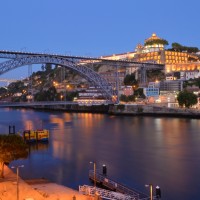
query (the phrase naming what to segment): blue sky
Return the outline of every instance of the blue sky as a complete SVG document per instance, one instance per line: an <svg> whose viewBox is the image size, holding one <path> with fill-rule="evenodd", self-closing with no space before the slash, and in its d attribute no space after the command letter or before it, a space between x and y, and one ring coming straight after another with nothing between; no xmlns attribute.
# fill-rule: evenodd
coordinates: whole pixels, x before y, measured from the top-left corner
<svg viewBox="0 0 200 200"><path fill-rule="evenodd" d="M162 38L167 39L170 45L173 42L177 42L183 45L190 46L196 46L200 49L200 24L199 20L200 4L200 0L167 0L163 1L159 0L82 0L20 0L16 1L12 0L1 1L0 21L1 25L0 49L5 50L11 50L37 52L42 52L67 54L96 57L98 56L133 51L138 43L143 43L146 38L150 37L153 32ZM15 76L22 76L23 73L29 73L27 67L22 67L2 76L6 77L15 78Z"/></svg>

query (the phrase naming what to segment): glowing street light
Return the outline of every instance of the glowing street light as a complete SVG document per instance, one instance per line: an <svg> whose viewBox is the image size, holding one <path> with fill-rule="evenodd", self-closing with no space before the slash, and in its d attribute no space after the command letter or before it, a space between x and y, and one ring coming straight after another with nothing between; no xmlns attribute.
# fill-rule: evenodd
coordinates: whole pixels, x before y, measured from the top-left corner
<svg viewBox="0 0 200 200"><path fill-rule="evenodd" d="M63 97L62 93L60 97L61 99L62 102Z"/></svg>
<svg viewBox="0 0 200 200"><path fill-rule="evenodd" d="M21 165L19 166L14 166L10 167L14 169L15 168L16 168L17 174L17 200L19 200L19 168L23 168L24 166L25 165Z"/></svg>
<svg viewBox="0 0 200 200"><path fill-rule="evenodd" d="M150 189L150 200L153 200L153 185L151 184L146 184L145 187L149 187Z"/></svg>
<svg viewBox="0 0 200 200"><path fill-rule="evenodd" d="M96 162L92 161L90 161L90 164L93 164L94 170L94 186L96 192Z"/></svg>

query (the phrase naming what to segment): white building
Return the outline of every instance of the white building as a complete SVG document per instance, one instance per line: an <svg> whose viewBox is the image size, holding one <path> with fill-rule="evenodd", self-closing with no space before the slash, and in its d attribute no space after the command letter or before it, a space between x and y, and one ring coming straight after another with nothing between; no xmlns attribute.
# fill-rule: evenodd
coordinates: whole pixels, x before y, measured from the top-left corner
<svg viewBox="0 0 200 200"><path fill-rule="evenodd" d="M145 96L148 97L159 97L159 88L151 88L147 87L149 88L144 88L143 91Z"/></svg>

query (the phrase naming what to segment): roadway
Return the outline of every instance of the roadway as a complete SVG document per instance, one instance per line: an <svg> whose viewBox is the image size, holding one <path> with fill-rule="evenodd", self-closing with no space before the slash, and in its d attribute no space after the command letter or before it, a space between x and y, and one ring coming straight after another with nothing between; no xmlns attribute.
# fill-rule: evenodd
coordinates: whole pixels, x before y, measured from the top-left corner
<svg viewBox="0 0 200 200"><path fill-rule="evenodd" d="M56 105L54 106L61 105L78 105L78 103L77 102L67 101L42 101L40 102L0 102L0 107L22 107L37 106L47 106Z"/></svg>

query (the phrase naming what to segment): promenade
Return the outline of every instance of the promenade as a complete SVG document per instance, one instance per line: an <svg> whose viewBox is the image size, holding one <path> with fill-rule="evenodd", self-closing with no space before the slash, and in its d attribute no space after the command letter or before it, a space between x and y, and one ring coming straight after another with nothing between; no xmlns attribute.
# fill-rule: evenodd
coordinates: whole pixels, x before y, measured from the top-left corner
<svg viewBox="0 0 200 200"><path fill-rule="evenodd" d="M72 189L67 187L46 181L38 180L31 180L26 182L19 177L19 200L76 200L92 200L95 198L88 196L84 195L75 190ZM0 179L0 200L16 200L17 198L16 174L12 172L12 170L6 166L5 167L4 175L5 177L6 178Z"/></svg>

